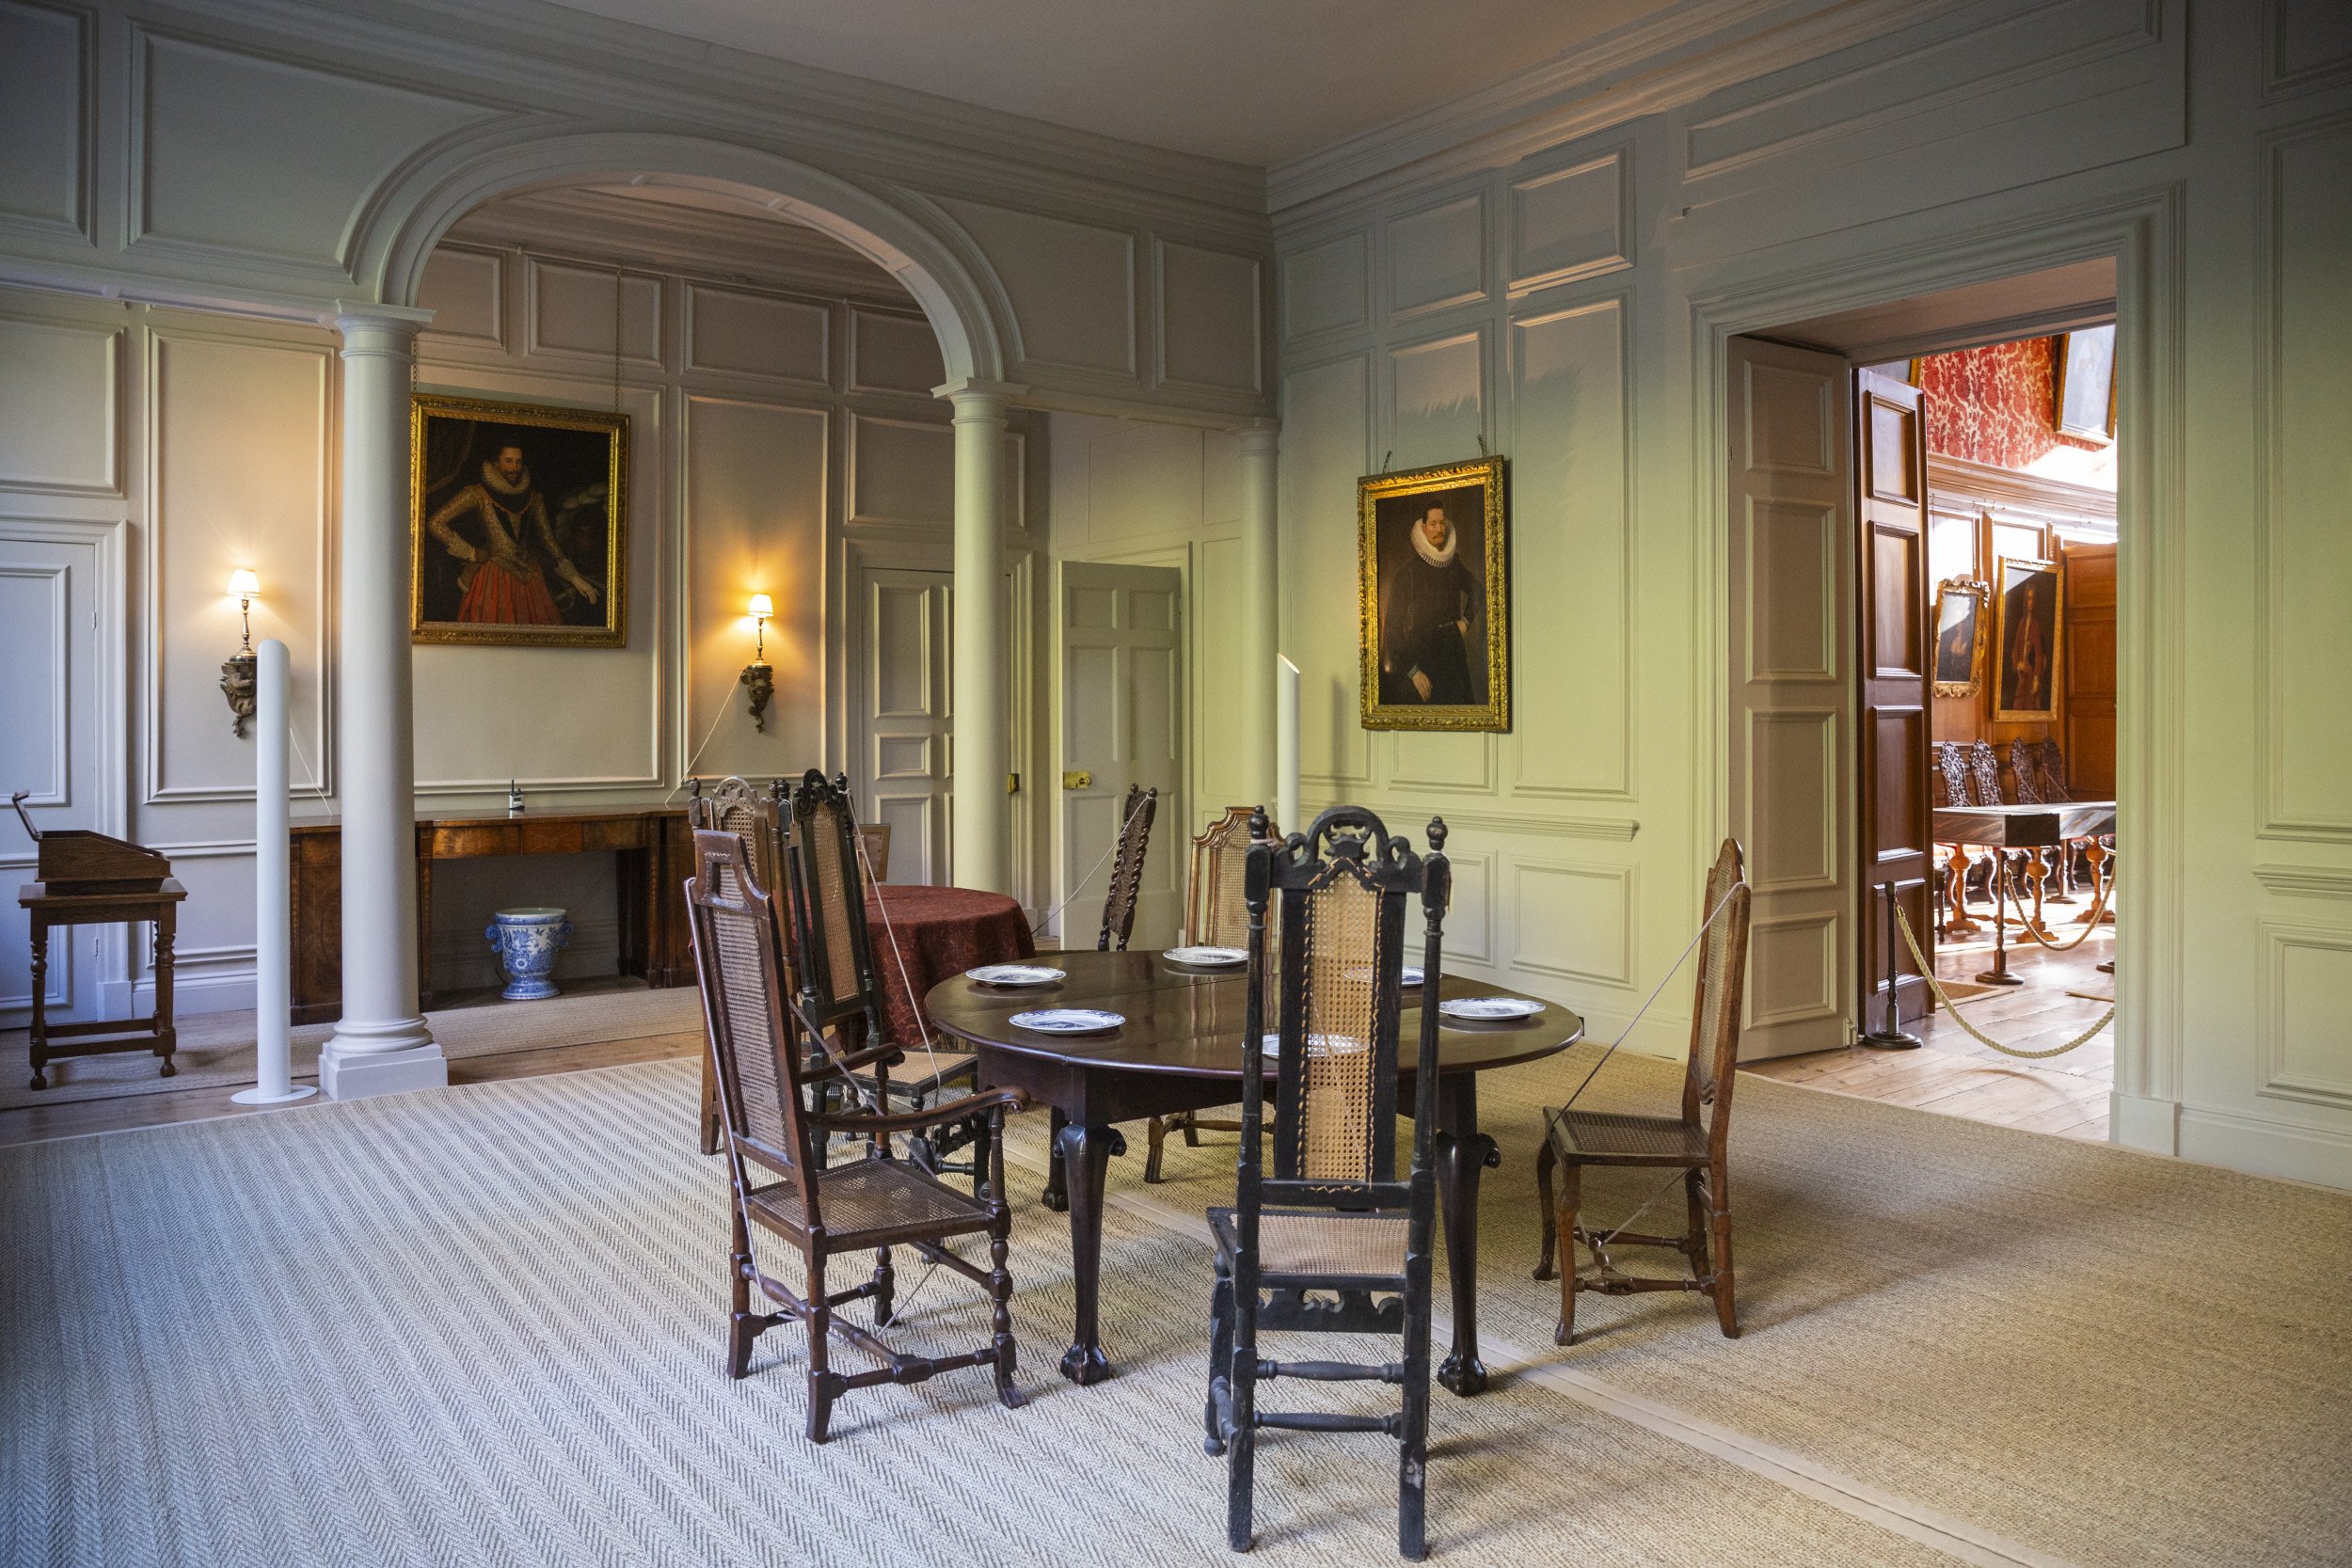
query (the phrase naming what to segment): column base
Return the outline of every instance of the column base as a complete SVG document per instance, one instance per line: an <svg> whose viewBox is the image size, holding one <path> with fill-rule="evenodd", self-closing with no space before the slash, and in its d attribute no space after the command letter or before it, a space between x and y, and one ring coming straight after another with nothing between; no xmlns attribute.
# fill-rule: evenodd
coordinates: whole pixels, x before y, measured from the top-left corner
<svg viewBox="0 0 2352 1568"><path fill-rule="evenodd" d="M422 1045L397 1051L355 1052L338 1049L337 1041L330 1040L319 1058L320 1089L329 1100L347 1100L446 1086L449 1083L447 1059L438 1044L429 1039Z"/></svg>

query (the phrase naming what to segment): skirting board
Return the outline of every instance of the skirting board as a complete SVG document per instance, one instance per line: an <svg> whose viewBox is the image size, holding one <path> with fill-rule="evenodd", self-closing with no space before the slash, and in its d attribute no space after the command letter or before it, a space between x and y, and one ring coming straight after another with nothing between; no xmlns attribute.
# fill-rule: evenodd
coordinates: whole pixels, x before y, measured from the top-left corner
<svg viewBox="0 0 2352 1568"><path fill-rule="evenodd" d="M2184 1158L2254 1174L2352 1191L2352 1133L2184 1106L2179 1113L2179 1154Z"/></svg>
<svg viewBox="0 0 2352 1568"><path fill-rule="evenodd" d="M2170 1156L2179 1152L2177 1127L2181 1108L2172 1101L2137 1096L2110 1091L2109 1142L2138 1150Z"/></svg>

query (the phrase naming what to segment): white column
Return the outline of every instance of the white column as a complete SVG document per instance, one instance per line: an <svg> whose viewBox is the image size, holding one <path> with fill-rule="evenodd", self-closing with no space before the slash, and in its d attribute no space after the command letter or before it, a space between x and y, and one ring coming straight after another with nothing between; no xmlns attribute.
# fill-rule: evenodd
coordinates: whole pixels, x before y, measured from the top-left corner
<svg viewBox="0 0 2352 1568"><path fill-rule="evenodd" d="M330 1098L351 1098L445 1085L448 1067L419 1009L414 832L412 673L408 595L410 425L408 409L415 323L389 314L352 314L330 318L343 341L341 641L336 728L342 890L342 1017L320 1059L321 1086Z"/></svg>
<svg viewBox="0 0 2352 1568"><path fill-rule="evenodd" d="M1278 509L1278 430L1266 423L1240 431L1241 562L1243 577L1238 715L1241 726L1242 792L1230 803L1251 804L1271 803L1277 791L1277 657L1279 640ZM1285 833L1301 830L1305 825L1279 818L1277 825Z"/></svg>
<svg viewBox="0 0 2352 1568"><path fill-rule="evenodd" d="M1004 463L1007 396L1020 389L993 382L963 380L935 389L953 405L955 487L953 569L953 664L952 881L960 886L1009 893L1012 891L1008 780L1009 750L1009 664L1004 594L1005 477Z"/></svg>

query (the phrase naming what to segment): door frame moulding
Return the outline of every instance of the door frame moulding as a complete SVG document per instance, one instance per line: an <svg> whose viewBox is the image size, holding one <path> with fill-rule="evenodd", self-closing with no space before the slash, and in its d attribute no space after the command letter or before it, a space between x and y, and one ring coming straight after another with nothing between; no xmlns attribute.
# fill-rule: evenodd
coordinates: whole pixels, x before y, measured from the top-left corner
<svg viewBox="0 0 2352 1568"><path fill-rule="evenodd" d="M2119 891L2115 1092L2111 1096L2111 1141L2168 1155L2176 1152L2184 1078L2182 1039L2185 841L2182 800L2184 654L2158 630L2180 625L2185 600L2185 422L2184 191L2176 182L2065 199L2061 196L1956 232L1935 230L1932 213L1857 230L1840 257L1789 256L1820 242L1716 264L1718 281L1694 285L1688 298L1692 407L1693 642L1705 686L1693 706L1692 854L1719 840L1729 825L1728 750L1729 494L1726 384L1729 339L1825 315L2106 257L2116 262L2120 382L2118 506L2133 543L2118 559L2118 794L2126 821L2133 871Z"/></svg>

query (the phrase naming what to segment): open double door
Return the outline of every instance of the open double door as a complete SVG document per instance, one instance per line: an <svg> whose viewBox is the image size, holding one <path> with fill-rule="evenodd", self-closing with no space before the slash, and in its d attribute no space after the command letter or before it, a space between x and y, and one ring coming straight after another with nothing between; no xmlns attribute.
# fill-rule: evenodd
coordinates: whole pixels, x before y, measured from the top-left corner
<svg viewBox="0 0 2352 1568"><path fill-rule="evenodd" d="M1918 389L1854 366L1839 356L1744 337L1729 343L1727 395L1729 532L1730 822L1746 847L1752 893L1752 956L1742 1056L1756 1058L1834 1048L1885 1022L1888 972L1885 888L1893 883L1924 949L1933 941L1929 879L1935 873L1928 784L1931 694L1925 444ZM1927 1011L1927 989L1898 936L1896 1006L1906 1020Z"/></svg>

